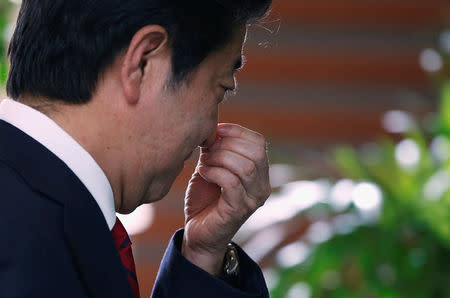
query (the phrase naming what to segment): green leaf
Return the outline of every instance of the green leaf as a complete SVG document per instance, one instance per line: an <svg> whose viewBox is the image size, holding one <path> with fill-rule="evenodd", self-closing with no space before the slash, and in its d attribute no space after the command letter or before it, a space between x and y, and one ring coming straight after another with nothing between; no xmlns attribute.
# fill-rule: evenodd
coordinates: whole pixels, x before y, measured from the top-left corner
<svg viewBox="0 0 450 298"><path fill-rule="evenodd" d="M8 65L6 57L6 51L7 43L3 38L5 30L8 24L10 8L12 7L10 0L0 0L0 88L3 87L6 81L8 69Z"/></svg>
<svg viewBox="0 0 450 298"><path fill-rule="evenodd" d="M356 151L352 148L343 146L335 149L333 153L336 163L338 167L344 175L350 178L357 180L362 179L368 179L368 174L367 170L364 166L360 161Z"/></svg>
<svg viewBox="0 0 450 298"><path fill-rule="evenodd" d="M442 88L441 109L440 113L440 117L441 129L443 133L450 137L450 81L445 81Z"/></svg>

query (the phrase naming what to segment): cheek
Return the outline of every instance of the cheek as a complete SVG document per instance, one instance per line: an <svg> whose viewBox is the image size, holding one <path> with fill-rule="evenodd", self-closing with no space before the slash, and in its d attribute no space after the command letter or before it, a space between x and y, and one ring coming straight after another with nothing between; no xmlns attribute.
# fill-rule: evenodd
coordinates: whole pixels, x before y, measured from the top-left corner
<svg viewBox="0 0 450 298"><path fill-rule="evenodd" d="M196 109L198 116L207 120L213 120L217 119L218 113L218 103L220 102L221 98L219 98L220 94L219 95L215 93L209 93L209 94L203 97L201 102L198 105Z"/></svg>
<svg viewBox="0 0 450 298"><path fill-rule="evenodd" d="M217 126L219 115L219 108L217 104L214 104L211 109L211 111L209 119L212 123L210 124L213 126L214 130L218 127Z"/></svg>

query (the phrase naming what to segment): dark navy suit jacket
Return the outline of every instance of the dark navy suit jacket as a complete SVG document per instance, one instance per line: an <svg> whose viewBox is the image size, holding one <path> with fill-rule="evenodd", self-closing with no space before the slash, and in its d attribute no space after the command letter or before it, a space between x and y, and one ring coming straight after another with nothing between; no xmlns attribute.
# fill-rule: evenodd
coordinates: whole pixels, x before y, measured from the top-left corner
<svg viewBox="0 0 450 298"><path fill-rule="evenodd" d="M133 295L117 250L106 222L95 200L77 177L61 160L39 143L12 125L0 120L0 298L83 298L88 297L103 298L132 298ZM187 261L180 253L183 229L173 236L161 264L152 297L191 297L200 298L269 297L261 270L243 251L239 249L240 265L241 274L235 288L218 278L214 277Z"/></svg>

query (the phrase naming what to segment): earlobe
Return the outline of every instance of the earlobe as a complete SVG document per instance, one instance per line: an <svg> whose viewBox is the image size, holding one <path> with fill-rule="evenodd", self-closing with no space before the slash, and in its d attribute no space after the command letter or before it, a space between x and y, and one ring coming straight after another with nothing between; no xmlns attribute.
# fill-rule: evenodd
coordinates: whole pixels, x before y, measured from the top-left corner
<svg viewBox="0 0 450 298"><path fill-rule="evenodd" d="M141 88L143 85L144 76L150 75L153 70L151 66L151 60L163 54L168 46L168 35L163 27L156 25L150 25L140 29L133 37L127 50L124 56L121 68L121 81L126 101L130 104L136 104L139 100Z"/></svg>
<svg viewBox="0 0 450 298"><path fill-rule="evenodd" d="M125 98L128 103L133 104L137 103L139 99L139 88L140 82L142 79L142 74L139 73L135 71L131 72L126 72L123 67L122 70L122 74L121 72L123 91L124 89L124 94Z"/></svg>

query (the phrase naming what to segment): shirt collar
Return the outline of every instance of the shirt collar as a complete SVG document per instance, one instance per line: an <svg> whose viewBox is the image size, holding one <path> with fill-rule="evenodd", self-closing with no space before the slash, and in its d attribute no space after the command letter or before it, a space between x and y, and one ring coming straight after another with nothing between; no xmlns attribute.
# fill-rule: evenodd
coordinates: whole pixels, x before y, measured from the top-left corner
<svg viewBox="0 0 450 298"><path fill-rule="evenodd" d="M0 119L5 121L16 127L40 143L64 162L82 182L91 194L99 206L104 216L110 230L113 228L116 218L114 202L114 198L111 186L104 172L89 153L65 131L52 120L44 114L28 106L9 99L4 99L0 104Z"/></svg>

